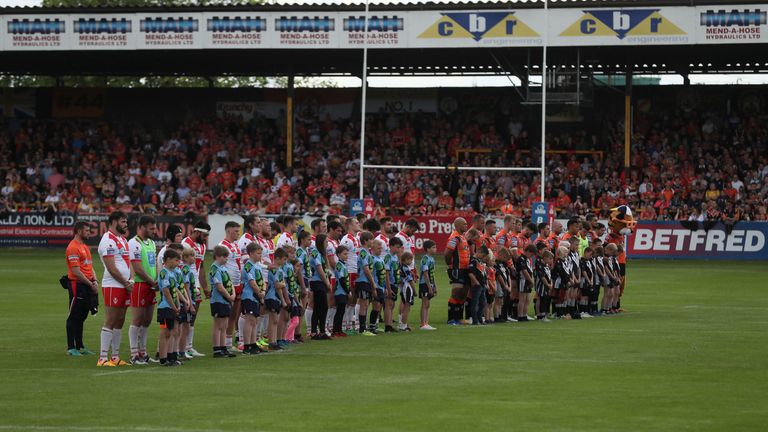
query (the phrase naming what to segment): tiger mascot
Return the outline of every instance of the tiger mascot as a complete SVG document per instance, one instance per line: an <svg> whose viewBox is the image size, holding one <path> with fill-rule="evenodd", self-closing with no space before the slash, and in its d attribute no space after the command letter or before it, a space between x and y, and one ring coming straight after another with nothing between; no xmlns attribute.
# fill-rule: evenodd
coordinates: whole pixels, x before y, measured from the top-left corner
<svg viewBox="0 0 768 432"><path fill-rule="evenodd" d="M608 220L609 231L605 241L606 244L615 244L619 250L618 260L620 272L620 291L617 306L620 312L624 310L621 307L621 296L623 296L626 280L626 257L625 238L635 231L637 223L633 216L631 209L627 205L622 205L611 210Z"/></svg>

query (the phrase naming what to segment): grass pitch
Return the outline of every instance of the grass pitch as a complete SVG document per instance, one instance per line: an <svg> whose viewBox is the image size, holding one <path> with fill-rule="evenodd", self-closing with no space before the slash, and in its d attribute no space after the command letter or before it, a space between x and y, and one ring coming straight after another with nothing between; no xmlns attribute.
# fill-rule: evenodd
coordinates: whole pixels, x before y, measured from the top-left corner
<svg viewBox="0 0 768 432"><path fill-rule="evenodd" d="M630 312L617 316L582 320L451 328L444 325L448 290L443 269L437 270L440 293L431 314L438 331L307 343L283 353L225 359L201 358L177 368L145 367L95 368L95 357L70 358L64 355L67 296L56 281L65 270L64 251L4 250L0 252L0 293L0 430L39 431L155 431L184 432L230 430L369 431L632 430L764 430L768 420L768 271L765 263L633 261L629 263L627 291L622 305ZM196 348L210 354L210 316L206 305L197 325ZM97 351L101 314L86 320L86 345ZM419 313L414 306L410 325L415 328ZM127 324L121 351L128 354ZM156 325L150 332L150 347L156 343Z"/></svg>

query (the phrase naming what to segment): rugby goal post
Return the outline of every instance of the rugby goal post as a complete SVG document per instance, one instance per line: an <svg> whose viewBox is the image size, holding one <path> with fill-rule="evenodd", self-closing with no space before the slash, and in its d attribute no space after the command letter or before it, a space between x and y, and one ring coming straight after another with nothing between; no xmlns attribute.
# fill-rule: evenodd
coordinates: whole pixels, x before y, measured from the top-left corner
<svg viewBox="0 0 768 432"><path fill-rule="evenodd" d="M538 172L540 175L540 201L545 201L546 139L546 118L547 98L546 94L547 86L547 31L543 36L542 74L541 85L542 92L541 111L541 156L540 167L486 167L464 166L419 166L387 165L365 164L365 128L366 124L368 40L369 0L365 0L363 52L362 71L362 78L360 144L359 187L359 199L364 199L364 175L365 169L429 170L487 171ZM544 29L548 28L548 0L544 0Z"/></svg>

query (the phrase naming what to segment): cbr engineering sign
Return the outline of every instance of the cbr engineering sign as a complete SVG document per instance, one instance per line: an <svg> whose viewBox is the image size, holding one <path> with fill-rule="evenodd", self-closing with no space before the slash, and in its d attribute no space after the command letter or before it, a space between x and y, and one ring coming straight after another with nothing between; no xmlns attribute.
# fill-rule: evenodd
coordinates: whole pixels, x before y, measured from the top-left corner
<svg viewBox="0 0 768 432"><path fill-rule="evenodd" d="M548 27L544 28L544 9L397 11L371 11L366 29L363 12L309 11L260 12L231 10L211 12L135 13L29 14L8 14L0 16L0 50L14 51L86 50L231 49L299 49L303 48L360 49L366 41L370 48L530 47L543 45L544 35L552 46L702 44L761 43L766 30L766 5L745 5L681 7L589 8L561 8L549 10Z"/></svg>

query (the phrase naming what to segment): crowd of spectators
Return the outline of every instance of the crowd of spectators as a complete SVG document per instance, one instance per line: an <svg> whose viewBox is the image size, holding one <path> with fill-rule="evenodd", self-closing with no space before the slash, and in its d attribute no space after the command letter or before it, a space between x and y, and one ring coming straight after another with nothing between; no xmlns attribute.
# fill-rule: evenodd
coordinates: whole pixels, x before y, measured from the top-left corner
<svg viewBox="0 0 768 432"><path fill-rule="evenodd" d="M199 119L159 130L111 122L31 119L0 122L0 173L4 182L0 197L1 211L109 212L115 209L162 214L247 214L318 214L346 212L359 187L359 120L298 114L292 168L286 167L285 119ZM627 203L642 220L768 220L768 116L762 113L744 114L715 111L688 112L671 109L636 114L631 150L631 169L624 170L623 124L606 113L600 127L587 130L577 124L547 136L547 149L561 151L547 155L545 194L561 218L591 212L605 215L610 207ZM511 116L504 118L488 110L471 112L369 115L366 131L367 164L422 166L539 166L539 138L531 139L527 130L537 130L538 123L528 124ZM377 214L450 215L459 212L524 215L539 198L540 178L538 172L366 169L364 189L366 197L374 198Z"/></svg>

